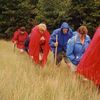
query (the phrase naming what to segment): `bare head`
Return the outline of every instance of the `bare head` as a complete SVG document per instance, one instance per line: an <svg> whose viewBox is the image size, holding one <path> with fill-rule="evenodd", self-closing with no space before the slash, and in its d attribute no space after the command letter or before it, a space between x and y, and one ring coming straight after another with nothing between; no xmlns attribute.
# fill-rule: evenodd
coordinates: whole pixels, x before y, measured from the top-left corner
<svg viewBox="0 0 100 100"><path fill-rule="evenodd" d="M78 33L81 35L85 35L89 32L88 31L87 27L82 25L82 27L81 25L78 29Z"/></svg>
<svg viewBox="0 0 100 100"><path fill-rule="evenodd" d="M24 34L25 32L25 27L21 27L20 30L21 34Z"/></svg>
<svg viewBox="0 0 100 100"><path fill-rule="evenodd" d="M43 34L47 29L46 25L43 23L42 23L38 25L40 33Z"/></svg>

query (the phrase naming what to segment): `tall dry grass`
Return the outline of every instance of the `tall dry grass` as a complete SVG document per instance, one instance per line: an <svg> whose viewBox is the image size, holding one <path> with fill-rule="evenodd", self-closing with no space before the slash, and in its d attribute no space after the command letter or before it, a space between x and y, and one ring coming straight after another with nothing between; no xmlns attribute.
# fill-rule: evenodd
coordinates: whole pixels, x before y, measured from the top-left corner
<svg viewBox="0 0 100 100"><path fill-rule="evenodd" d="M100 100L100 95L97 90L93 83L89 81L85 82L80 78L78 77L76 77L75 73L71 72L69 68L68 69L66 65L63 61L60 67L58 67L54 66L54 60L52 54L49 55L47 65L42 69L38 66L34 65L34 64L31 59L30 59L26 53L25 54L21 54L16 50L14 54L13 50L13 46L11 42L7 42L3 40L0 40L0 100Z"/></svg>

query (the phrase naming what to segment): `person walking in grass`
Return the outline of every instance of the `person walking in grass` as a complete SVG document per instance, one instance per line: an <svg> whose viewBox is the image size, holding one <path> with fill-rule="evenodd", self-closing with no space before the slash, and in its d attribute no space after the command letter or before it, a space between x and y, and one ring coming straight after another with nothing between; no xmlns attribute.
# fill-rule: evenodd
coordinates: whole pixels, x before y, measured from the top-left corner
<svg viewBox="0 0 100 100"><path fill-rule="evenodd" d="M35 63L36 64L38 64L42 66L42 67L46 64L47 60L47 58L50 48L49 43L50 35L45 24L44 23L40 23L40 24L35 26L32 30L30 37L29 48L29 54Z"/></svg>
<svg viewBox="0 0 100 100"><path fill-rule="evenodd" d="M67 46L66 52L66 56L67 56L70 62L68 65L70 66L71 70L76 71L77 66L82 58L84 53L85 53L85 52L89 45L91 40L89 36L88 34L87 36L88 32L87 27L85 26L80 26L77 31L76 35L71 38L68 42L66 46Z"/></svg>
<svg viewBox="0 0 100 100"><path fill-rule="evenodd" d="M28 33L25 31L25 27L21 27L16 31L14 33L14 37L13 35L12 41L14 44L14 46L17 45L17 47L20 51L21 53L24 52L24 47L25 49L24 43L27 37L28 37Z"/></svg>
<svg viewBox="0 0 100 100"><path fill-rule="evenodd" d="M68 23L64 22L63 22L60 28L54 30L52 34L51 35L49 43L50 43L50 46L55 58L56 58L56 63L55 61L56 65L60 65L61 62L64 57L65 64L66 63L68 63L68 60L66 54L66 45L68 41L73 35L72 30L69 26Z"/></svg>

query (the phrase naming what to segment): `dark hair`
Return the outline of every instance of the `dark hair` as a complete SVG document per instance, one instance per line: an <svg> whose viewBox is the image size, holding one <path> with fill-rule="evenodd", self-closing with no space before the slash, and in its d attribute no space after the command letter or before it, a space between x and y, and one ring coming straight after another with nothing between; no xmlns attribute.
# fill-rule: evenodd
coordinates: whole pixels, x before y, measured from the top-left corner
<svg viewBox="0 0 100 100"><path fill-rule="evenodd" d="M20 31L25 31L25 27L20 27Z"/></svg>

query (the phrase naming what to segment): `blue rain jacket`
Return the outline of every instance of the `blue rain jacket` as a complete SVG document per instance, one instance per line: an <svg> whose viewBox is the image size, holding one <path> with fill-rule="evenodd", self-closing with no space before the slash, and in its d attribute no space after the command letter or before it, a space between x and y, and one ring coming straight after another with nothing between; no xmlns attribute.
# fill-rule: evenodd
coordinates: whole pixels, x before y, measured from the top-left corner
<svg viewBox="0 0 100 100"><path fill-rule="evenodd" d="M68 42L66 46L67 46L66 53L67 56L71 62L75 65L77 65L80 61L83 55L89 44L91 40L89 36L87 34L86 36L84 44L81 43L80 40L78 33L77 35L73 36Z"/></svg>
<svg viewBox="0 0 100 100"><path fill-rule="evenodd" d="M58 44L57 53L62 52L62 51L66 52L66 45L68 41L73 35L72 30L66 22L64 22L61 26L61 28L59 28L53 31L53 32L50 38L50 45L51 49L53 52L54 53L55 52L55 48L54 44L56 41L56 35L58 35ZM68 29L68 32L65 34L62 32L62 29Z"/></svg>

